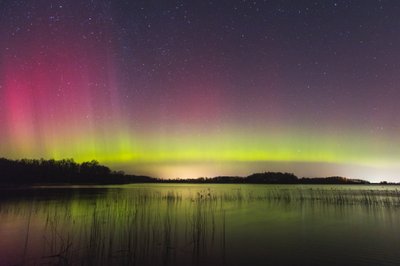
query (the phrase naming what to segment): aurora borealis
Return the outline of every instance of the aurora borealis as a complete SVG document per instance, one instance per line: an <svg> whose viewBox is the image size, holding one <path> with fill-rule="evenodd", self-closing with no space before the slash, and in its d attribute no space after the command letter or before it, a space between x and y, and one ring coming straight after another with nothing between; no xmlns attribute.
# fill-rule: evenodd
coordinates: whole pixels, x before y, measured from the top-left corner
<svg viewBox="0 0 400 266"><path fill-rule="evenodd" d="M74 158L77 162L94 159L117 170L166 178L226 175L242 175L268 170L294 172L299 176L322 176L339 175L376 181L400 181L400 87L400 2L387 0L343 1L124 1L89 0L53 1L48 0L20 1L0 1L0 157L16 158Z"/></svg>

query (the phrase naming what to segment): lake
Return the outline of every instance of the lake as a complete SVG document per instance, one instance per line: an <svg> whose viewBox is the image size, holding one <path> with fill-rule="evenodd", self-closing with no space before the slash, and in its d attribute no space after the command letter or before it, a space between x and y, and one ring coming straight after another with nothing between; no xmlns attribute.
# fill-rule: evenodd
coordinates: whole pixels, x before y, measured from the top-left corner
<svg viewBox="0 0 400 266"><path fill-rule="evenodd" d="M0 265L200 265L400 265L400 186L360 185L257 185L235 184L133 184L131 185L47 187L37 187L21 189L2 189L0 197Z"/></svg>

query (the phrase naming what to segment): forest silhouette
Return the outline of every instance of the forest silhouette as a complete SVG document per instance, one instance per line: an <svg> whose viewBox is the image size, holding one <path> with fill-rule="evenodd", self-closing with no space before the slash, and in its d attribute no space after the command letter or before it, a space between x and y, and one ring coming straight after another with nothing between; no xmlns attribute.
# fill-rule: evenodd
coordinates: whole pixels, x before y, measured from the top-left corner
<svg viewBox="0 0 400 266"><path fill-rule="evenodd" d="M126 174L121 171L114 171L95 160L79 163L76 162L72 159L52 160L38 159L30 159L12 160L4 158L0 158L0 183L8 185L52 184L115 184L138 183L206 183L238 183L261 184L368 184L368 181L357 179L351 179L337 176L331 177L307 178L299 178L292 173L271 172L257 173L245 177L233 176L220 176L209 178L202 177L195 179L160 179L146 176Z"/></svg>
<svg viewBox="0 0 400 266"><path fill-rule="evenodd" d="M57 183L80 184L88 183L109 184L131 183L138 182L150 182L156 179L145 176L127 175L121 171L113 171L106 166L100 165L98 161L94 160L86 162L78 163L71 159L54 160L34 159L11 160L4 158L0 158L0 175L1 173L0 183L8 184Z"/></svg>

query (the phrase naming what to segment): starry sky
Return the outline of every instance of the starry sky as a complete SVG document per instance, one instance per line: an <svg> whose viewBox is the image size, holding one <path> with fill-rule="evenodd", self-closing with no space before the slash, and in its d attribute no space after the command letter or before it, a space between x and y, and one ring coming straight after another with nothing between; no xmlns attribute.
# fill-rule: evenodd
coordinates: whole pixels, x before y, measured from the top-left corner
<svg viewBox="0 0 400 266"><path fill-rule="evenodd" d="M375 181L400 181L400 2L396 0L246 1L192 1L30 0L1 0L0 5L0 156L11 158L73 158L79 162L94 159L116 170L165 178L229 175L245 175L261 171L293 172L299 176L325 176L338 175Z"/></svg>

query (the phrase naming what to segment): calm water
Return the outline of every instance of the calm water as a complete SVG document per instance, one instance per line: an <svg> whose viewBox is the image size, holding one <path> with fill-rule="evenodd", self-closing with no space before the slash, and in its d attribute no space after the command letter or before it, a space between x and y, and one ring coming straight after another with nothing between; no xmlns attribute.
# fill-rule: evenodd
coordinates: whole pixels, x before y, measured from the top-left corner
<svg viewBox="0 0 400 266"><path fill-rule="evenodd" d="M263 185L204 185L143 184L137 185L85 187L45 187L26 189L0 190L0 265L220 265L400 265L400 186L339 186Z"/></svg>

